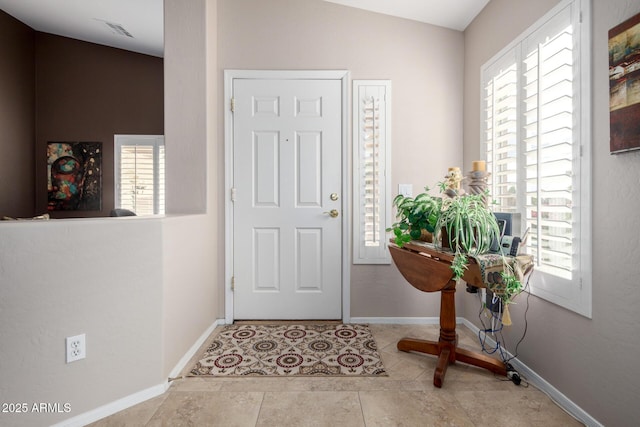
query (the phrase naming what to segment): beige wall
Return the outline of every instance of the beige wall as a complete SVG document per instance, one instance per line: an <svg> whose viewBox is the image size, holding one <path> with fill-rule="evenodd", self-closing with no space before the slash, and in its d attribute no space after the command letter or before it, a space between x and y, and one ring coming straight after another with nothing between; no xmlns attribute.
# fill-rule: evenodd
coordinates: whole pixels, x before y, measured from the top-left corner
<svg viewBox="0 0 640 427"><path fill-rule="evenodd" d="M427 184L432 186L443 177L448 166L462 164L462 104L463 36L460 32L338 5L318 0L220 0L218 11L218 81L221 86L223 69L348 69L352 79L390 79L392 83L393 102L392 109L392 182L395 195L398 183L412 183L415 195ZM439 296L422 293L407 285L393 266L353 266L351 275L351 315L355 317L436 317L439 309ZM223 124L220 112L219 140L223 141ZM217 167L225 168L221 157ZM219 108L224 100L219 99Z"/></svg>
<svg viewBox="0 0 640 427"><path fill-rule="evenodd" d="M627 426L640 418L640 374L635 357L640 351L638 307L640 303L638 248L636 236L640 235L640 227L637 220L640 209L640 152L611 156L609 152L607 31L640 11L640 2L621 0L593 0L593 47L592 51L593 103L592 137L593 175L593 231L587 238L593 243L593 319L588 319L534 297L530 298L527 336L519 348L518 358L601 423L608 426ZM465 32L465 92L464 151L467 162L477 157L480 150L480 89L480 66L558 2L554 0L535 1L519 0L492 0ZM521 298L511 311L514 325L505 335L512 347L523 333L525 300ZM463 307L465 317L477 322L477 301L466 296Z"/></svg>
<svg viewBox="0 0 640 427"><path fill-rule="evenodd" d="M216 51L210 48L216 42L216 0L200 0L185 2L178 0L165 0L165 103L165 141L167 157L166 173L167 183L167 212L172 213L197 212L202 210L202 214L167 217L163 222L163 340L164 358L163 373L167 376L204 331L223 315L222 309L224 301L221 293L223 271L218 249L223 233L219 223L219 204L223 202L218 187L218 171L210 166L220 153L216 141L217 129L212 117L216 117L215 85L209 81L215 79Z"/></svg>
<svg viewBox="0 0 640 427"><path fill-rule="evenodd" d="M207 157L206 131L207 115L206 70L207 58L205 32L204 0L198 0L194 2L183 2L175 0L166 0L164 13L165 19L165 120L171 122L170 126L165 123L166 149L167 163L166 168L167 214L196 214L205 213L207 206ZM170 38L166 37L167 27L171 33ZM171 84L166 84L168 78Z"/></svg>
<svg viewBox="0 0 640 427"><path fill-rule="evenodd" d="M162 369L162 276L161 261L162 235L161 220L156 218L104 218L100 219L75 219L27 222L5 222L0 225L0 350L0 402L37 402L69 404L71 412L13 414L0 413L0 425L23 426L48 425L73 417L129 395L163 383L166 379ZM65 364L65 337L82 334L86 334L87 359Z"/></svg>
<svg viewBox="0 0 640 427"><path fill-rule="evenodd" d="M208 201L207 212L196 215L32 221L8 221L0 223L0 339L0 402L37 402L70 404L70 413L0 414L0 425L22 426L47 425L73 418L75 425L83 425L112 410L161 393L172 370L198 339L218 318L223 316L219 267L222 261L217 249L220 226L217 201L222 199L218 190L217 173L207 174L206 169L221 153L215 142L217 123L207 117L216 117L215 88L208 80L215 79L216 48L207 50L207 46L215 45L216 0L181 1L167 0L166 5L170 18L166 20L165 41L171 47L165 57L165 99L171 114L166 116L167 174L183 184L186 178L196 180L194 186L208 191L207 198L187 185L170 187L178 196L167 200L169 212L174 202L193 210L203 209ZM70 364L65 364L64 337L86 333L87 358ZM198 162L190 162L180 152L199 153Z"/></svg>

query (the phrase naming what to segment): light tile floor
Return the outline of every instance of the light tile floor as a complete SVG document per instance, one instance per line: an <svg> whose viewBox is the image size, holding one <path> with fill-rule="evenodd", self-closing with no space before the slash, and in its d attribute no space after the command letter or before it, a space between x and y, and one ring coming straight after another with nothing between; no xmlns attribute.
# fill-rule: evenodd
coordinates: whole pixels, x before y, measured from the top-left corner
<svg viewBox="0 0 640 427"><path fill-rule="evenodd" d="M94 423L93 427L128 426L278 426L349 426L405 426L483 426L494 427L511 426L562 427L583 425L565 412L544 394L533 386L525 387L525 381L519 387L485 370L460 363L449 366L442 389L435 388L432 383L436 360L434 356L397 352L396 341L405 336L428 339L438 339L438 325L370 325L389 377L334 378L255 378L186 378L175 381L167 392L162 395ZM459 346L479 351L477 337L464 326L458 326Z"/></svg>

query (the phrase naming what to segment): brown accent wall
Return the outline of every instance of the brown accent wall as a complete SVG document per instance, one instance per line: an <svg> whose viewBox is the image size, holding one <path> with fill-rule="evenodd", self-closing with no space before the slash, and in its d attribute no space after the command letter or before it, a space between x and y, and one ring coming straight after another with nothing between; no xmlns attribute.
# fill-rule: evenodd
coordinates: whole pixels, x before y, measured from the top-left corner
<svg viewBox="0 0 640 427"><path fill-rule="evenodd" d="M29 27L0 10L0 217L5 216L17 217L30 216L34 213L34 159L33 161L35 119L34 64L35 32Z"/></svg>
<svg viewBox="0 0 640 427"><path fill-rule="evenodd" d="M102 211L50 211L52 217L76 217L107 216L114 205L114 158L113 143L115 134L164 134L163 81L163 59L44 33L37 32L35 53L36 71L35 184L36 212L47 212L46 146L48 141L75 141L102 142L103 149L102 166Z"/></svg>

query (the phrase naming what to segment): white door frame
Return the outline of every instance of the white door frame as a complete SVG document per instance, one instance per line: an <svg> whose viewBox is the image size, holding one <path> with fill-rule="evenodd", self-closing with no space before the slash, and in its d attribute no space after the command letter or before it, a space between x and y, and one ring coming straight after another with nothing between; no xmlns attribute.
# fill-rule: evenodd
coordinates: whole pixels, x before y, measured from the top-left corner
<svg viewBox="0 0 640 427"><path fill-rule="evenodd" d="M233 79L308 79L337 80L341 81L342 91L342 195L343 199L342 235L342 320L346 323L350 322L350 270L351 260L349 246L350 226L350 217L349 202L351 198L349 187L350 181L348 155L348 101L349 71L345 70L224 70L224 128L225 150L225 298L225 322L230 325L234 320L234 297L232 287L232 281L234 261L233 230L233 204L231 200L231 190L233 186L233 115L231 109L231 100L233 96Z"/></svg>

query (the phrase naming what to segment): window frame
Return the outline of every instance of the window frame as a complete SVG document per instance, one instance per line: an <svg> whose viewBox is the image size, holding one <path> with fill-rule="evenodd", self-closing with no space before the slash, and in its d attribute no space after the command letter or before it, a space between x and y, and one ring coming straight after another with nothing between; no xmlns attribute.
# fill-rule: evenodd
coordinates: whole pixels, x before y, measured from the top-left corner
<svg viewBox="0 0 640 427"><path fill-rule="evenodd" d="M572 226L573 236L574 266L571 280L566 282L566 293L556 292L554 286L560 279L539 271L533 273L530 284L531 293L543 299L568 309L589 318L592 316L592 244L591 240L592 220L592 185L591 180L592 158L591 103L591 7L590 0L563 0L483 65L480 74L480 106L481 112L480 131L481 157L487 161L487 148L485 98L485 85L487 73L510 54L515 56L517 67L517 115L516 133L518 185L523 182L522 172L526 166L521 156L523 151L520 147L523 143L524 111L522 107L524 96L523 69L525 40L540 30L567 7L571 7L571 21L574 26L573 65L574 109L573 146L577 153L574 157L572 167L574 183L578 188L573 190L573 218ZM517 191L517 211L521 213L523 222L525 221L524 192Z"/></svg>
<svg viewBox="0 0 640 427"><path fill-rule="evenodd" d="M391 214L391 103L391 80L352 80L353 105L353 201L353 264L391 264L391 257L388 249L386 229L390 226ZM365 131L363 127L361 102L362 103L361 91L373 90L381 93L379 110L380 114L377 125L380 129L378 142L379 146L378 152L380 169L377 173L379 184L377 188L379 192L379 217L377 230L373 231L379 236L380 245L376 247L367 247L365 240L365 231L361 225L365 212L362 208L365 184L361 179L361 171L365 166L363 162L363 135Z"/></svg>
<svg viewBox="0 0 640 427"><path fill-rule="evenodd" d="M114 208L121 208L121 196L120 192L121 186L121 152L123 146L138 146L153 147L154 190L153 191L153 215L161 215L165 213L166 206L160 206L160 198L164 199L164 195L160 196L160 187L159 183L160 177L159 169L160 165L160 160L159 149L164 146L164 135L132 135L116 134L114 137ZM141 214L136 212L137 215L152 215L150 214Z"/></svg>

